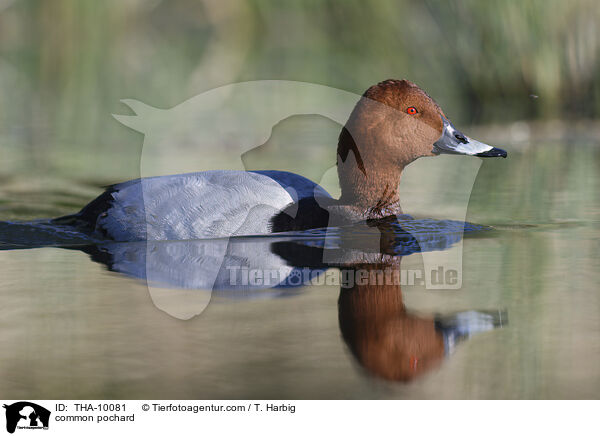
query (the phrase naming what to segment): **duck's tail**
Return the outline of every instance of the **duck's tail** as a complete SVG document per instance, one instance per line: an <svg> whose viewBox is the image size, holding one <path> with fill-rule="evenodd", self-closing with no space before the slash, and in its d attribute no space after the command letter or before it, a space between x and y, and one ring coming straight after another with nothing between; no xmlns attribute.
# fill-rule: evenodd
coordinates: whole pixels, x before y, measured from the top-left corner
<svg viewBox="0 0 600 436"><path fill-rule="evenodd" d="M61 226L69 226L88 233L94 232L97 219L108 210L111 206L113 199L112 195L116 190L115 186L108 186L104 192L81 209L78 213L55 218L50 220L50 223Z"/></svg>

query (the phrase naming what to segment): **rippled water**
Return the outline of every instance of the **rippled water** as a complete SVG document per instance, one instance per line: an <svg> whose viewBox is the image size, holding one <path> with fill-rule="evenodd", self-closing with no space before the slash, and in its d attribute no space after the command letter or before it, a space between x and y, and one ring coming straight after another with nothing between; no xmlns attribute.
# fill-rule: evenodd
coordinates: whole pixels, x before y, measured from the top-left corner
<svg viewBox="0 0 600 436"><path fill-rule="evenodd" d="M461 239L461 221L444 221L446 208L455 203L452 196L426 187L438 209L416 200L414 216L388 228L384 254L366 246L372 238L360 228L323 230L268 238L239 238L228 241L197 241L121 244L85 240L62 232L59 237L45 222L24 226L13 222L55 216L75 211L100 192L94 183L57 177L45 183L7 172L0 184L0 237L2 315L0 319L0 391L7 398L550 398L597 398L600 385L600 297L598 289L600 249L599 149L591 144L563 145L550 143L524 149L514 147L505 161L486 161L476 177L466 220L477 224ZM388 269L421 270L425 263L462 247L462 288L455 290L431 290L418 280L376 288L334 281L331 272L379 271ZM286 276L308 267L311 282L271 283L267 286L222 286L240 258L249 265L268 266ZM405 191L414 188L407 176Z"/></svg>

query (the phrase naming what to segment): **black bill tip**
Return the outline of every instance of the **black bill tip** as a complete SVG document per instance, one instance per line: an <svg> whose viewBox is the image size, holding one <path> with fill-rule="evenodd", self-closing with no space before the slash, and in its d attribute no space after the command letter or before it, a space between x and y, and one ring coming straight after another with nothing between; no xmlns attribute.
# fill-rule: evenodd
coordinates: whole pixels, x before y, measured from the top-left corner
<svg viewBox="0 0 600 436"><path fill-rule="evenodd" d="M506 158L508 153L504 150L499 148L493 147L493 148L487 151L476 154L476 156L481 157L499 157Z"/></svg>

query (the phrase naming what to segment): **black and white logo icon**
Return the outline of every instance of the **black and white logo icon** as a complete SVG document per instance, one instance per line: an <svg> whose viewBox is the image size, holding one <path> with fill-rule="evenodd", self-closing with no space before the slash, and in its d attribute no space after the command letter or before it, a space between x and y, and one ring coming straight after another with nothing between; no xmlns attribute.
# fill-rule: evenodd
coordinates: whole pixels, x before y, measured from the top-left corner
<svg viewBox="0 0 600 436"><path fill-rule="evenodd" d="M2 405L6 410L6 428L9 433L14 433L16 429L48 429L50 416L51 412L45 408L34 403L25 401L21 401L8 405Z"/></svg>

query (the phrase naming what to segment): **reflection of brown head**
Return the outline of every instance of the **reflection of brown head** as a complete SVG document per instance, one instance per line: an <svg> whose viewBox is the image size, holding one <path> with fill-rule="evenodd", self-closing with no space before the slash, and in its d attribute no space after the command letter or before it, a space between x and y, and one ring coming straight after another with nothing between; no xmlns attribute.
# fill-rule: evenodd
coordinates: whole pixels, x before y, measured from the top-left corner
<svg viewBox="0 0 600 436"><path fill-rule="evenodd" d="M345 341L360 364L370 372L387 380L408 381L437 366L444 356L444 344L442 336L435 328L434 318L423 318L408 314L405 309L399 284L383 284L374 280L368 280L369 284L361 284L341 290L338 304L340 328ZM363 270L373 271L386 267L379 265L364 265L353 267L352 271Z"/></svg>

